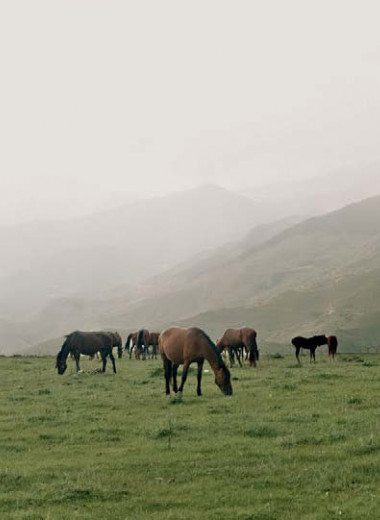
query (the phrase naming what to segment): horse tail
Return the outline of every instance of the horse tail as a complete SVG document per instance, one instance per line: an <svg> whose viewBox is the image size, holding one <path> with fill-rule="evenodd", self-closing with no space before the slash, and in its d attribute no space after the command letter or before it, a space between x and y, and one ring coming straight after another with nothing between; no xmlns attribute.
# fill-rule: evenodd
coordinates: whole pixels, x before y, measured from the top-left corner
<svg viewBox="0 0 380 520"><path fill-rule="evenodd" d="M136 343L137 349L140 349L143 343L143 338L144 330L142 329L140 330L139 331L137 337L137 341Z"/></svg>
<svg viewBox="0 0 380 520"><path fill-rule="evenodd" d="M256 361L258 361L259 357L258 347L257 344L256 337L256 333L251 332L249 340L249 361L251 365L256 365Z"/></svg>
<svg viewBox="0 0 380 520"><path fill-rule="evenodd" d="M145 358L145 350L143 349L144 339L144 329L140 329L138 332L136 342L136 351L138 355L142 355L144 360ZM145 347L147 346L145 345L144 345Z"/></svg>
<svg viewBox="0 0 380 520"><path fill-rule="evenodd" d="M131 337L132 337L132 333L130 333L127 338L126 341L125 346L125 350L129 350Z"/></svg>

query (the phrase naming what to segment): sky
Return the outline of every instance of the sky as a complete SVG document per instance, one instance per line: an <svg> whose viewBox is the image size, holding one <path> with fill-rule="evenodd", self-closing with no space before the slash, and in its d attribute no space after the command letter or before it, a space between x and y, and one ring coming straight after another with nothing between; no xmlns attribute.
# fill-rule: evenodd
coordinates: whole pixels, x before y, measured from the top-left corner
<svg viewBox="0 0 380 520"><path fill-rule="evenodd" d="M1 187L0 224L5 225L36 219L64 218L99 210L138 198L164 194L212 182L233 189L310 178L369 162L380 162L380 3L376 0L249 0L137 0L133 1L61 0L6 0L0 3L0 58L2 77L0 88L0 169Z"/></svg>

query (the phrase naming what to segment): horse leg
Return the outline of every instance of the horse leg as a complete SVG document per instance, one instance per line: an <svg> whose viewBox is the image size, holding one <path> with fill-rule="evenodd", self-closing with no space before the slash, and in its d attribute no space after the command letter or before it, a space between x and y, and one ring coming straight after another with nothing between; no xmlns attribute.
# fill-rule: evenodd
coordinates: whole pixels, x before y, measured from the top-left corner
<svg viewBox="0 0 380 520"><path fill-rule="evenodd" d="M204 360L200 361L198 361L198 365L197 380L197 395L200 396L202 395L201 388L201 383L203 368Z"/></svg>
<svg viewBox="0 0 380 520"><path fill-rule="evenodd" d="M77 350L75 353L74 351L74 357L76 364L76 371L79 372L80 370L80 364L79 366L80 358L80 354Z"/></svg>
<svg viewBox="0 0 380 520"><path fill-rule="evenodd" d="M172 369L172 364L167 357L163 357L164 369L165 385L166 395L170 395L170 381Z"/></svg>
<svg viewBox="0 0 380 520"><path fill-rule="evenodd" d="M299 364L300 364L299 354L300 352L300 347L296 347L296 357Z"/></svg>
<svg viewBox="0 0 380 520"><path fill-rule="evenodd" d="M174 393L176 393L178 392L177 379L177 374L178 366L180 365L174 364L172 366L172 373L173 385L173 389Z"/></svg>
<svg viewBox="0 0 380 520"><path fill-rule="evenodd" d="M312 360L312 358L315 364L315 352L316 348L311 348L310 351L310 363Z"/></svg>
<svg viewBox="0 0 380 520"><path fill-rule="evenodd" d="M235 351L238 362L240 367L242 367L241 357L240 354L240 349L238 348L236 348ZM243 357L243 354L242 355Z"/></svg>
<svg viewBox="0 0 380 520"><path fill-rule="evenodd" d="M228 346L227 348L229 361L230 366L231 368L234 364L234 355L232 347Z"/></svg>
<svg viewBox="0 0 380 520"><path fill-rule="evenodd" d="M178 391L181 392L183 392L183 388L186 381L190 363L188 360L185 360L183 366L183 370L182 375L181 384Z"/></svg>
<svg viewBox="0 0 380 520"><path fill-rule="evenodd" d="M116 369L115 358L113 354L112 349L109 354L109 356L111 360L113 367L113 371L116 375Z"/></svg>
<svg viewBox="0 0 380 520"><path fill-rule="evenodd" d="M103 351L101 351L100 354L101 354L102 364L102 372L104 373L106 369L107 358L106 360L107 354Z"/></svg>

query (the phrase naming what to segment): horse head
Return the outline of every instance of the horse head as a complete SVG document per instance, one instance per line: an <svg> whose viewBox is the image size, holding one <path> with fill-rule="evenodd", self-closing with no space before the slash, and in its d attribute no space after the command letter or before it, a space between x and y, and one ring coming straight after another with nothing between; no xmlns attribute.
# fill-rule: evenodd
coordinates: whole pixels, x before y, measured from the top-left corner
<svg viewBox="0 0 380 520"><path fill-rule="evenodd" d="M65 359L59 354L57 356L56 362L56 366L59 375L63 375L67 368L67 364Z"/></svg>
<svg viewBox="0 0 380 520"><path fill-rule="evenodd" d="M228 369L224 363L223 363L220 368L218 368L215 372L215 381L216 385L220 388L224 395L232 395L233 391L232 389L230 373Z"/></svg>

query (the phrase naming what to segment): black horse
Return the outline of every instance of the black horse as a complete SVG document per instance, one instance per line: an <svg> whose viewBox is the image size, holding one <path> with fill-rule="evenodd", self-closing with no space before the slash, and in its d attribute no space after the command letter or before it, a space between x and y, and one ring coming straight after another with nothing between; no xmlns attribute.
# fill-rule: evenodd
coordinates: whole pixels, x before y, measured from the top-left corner
<svg viewBox="0 0 380 520"><path fill-rule="evenodd" d="M318 335L310 338L306 338L301 336L294 337L291 342L296 349L296 356L298 363L300 363L299 356L300 350L301 348L310 350L310 362L313 360L315 364L315 351L317 347L323 345L327 344L327 339L325 335Z"/></svg>
<svg viewBox="0 0 380 520"><path fill-rule="evenodd" d="M77 331L68 334L56 359L56 367L60 376L67 370L66 360L69 354L72 354L76 362L77 373L80 369L79 362L81 353L90 356L99 352L101 356L103 365L101 370L105 373L107 358L109 356L113 365L113 371L116 373L115 359L112 350L114 346L117 346L119 355L122 350L122 341L120 335L116 332L85 332Z"/></svg>

